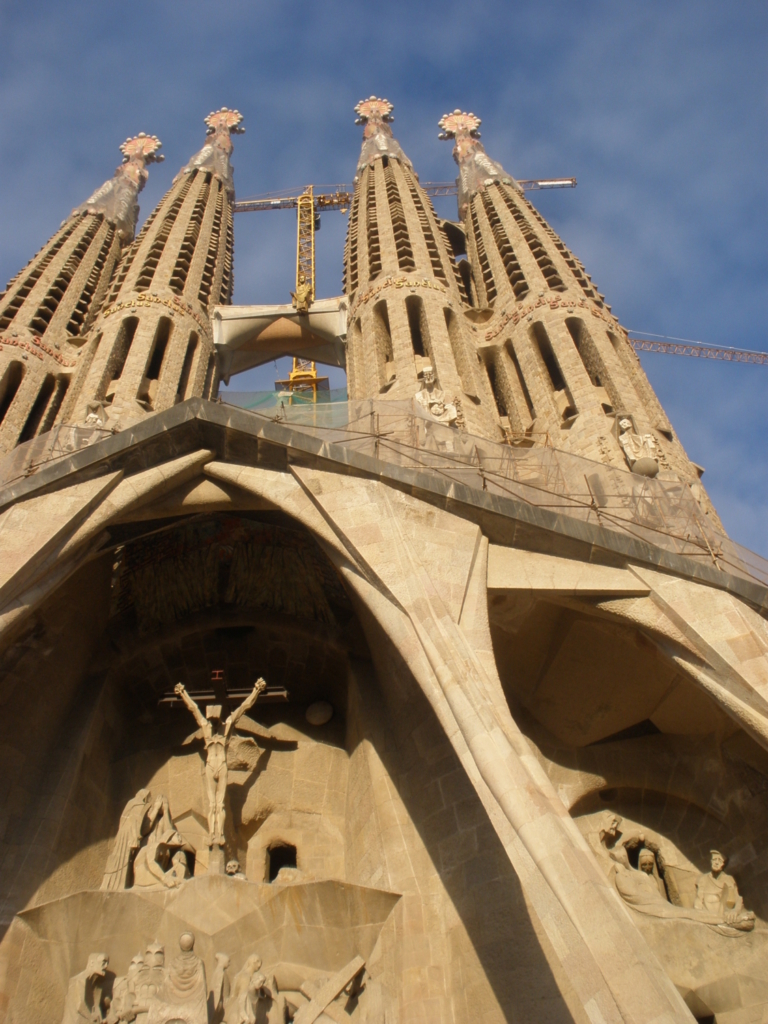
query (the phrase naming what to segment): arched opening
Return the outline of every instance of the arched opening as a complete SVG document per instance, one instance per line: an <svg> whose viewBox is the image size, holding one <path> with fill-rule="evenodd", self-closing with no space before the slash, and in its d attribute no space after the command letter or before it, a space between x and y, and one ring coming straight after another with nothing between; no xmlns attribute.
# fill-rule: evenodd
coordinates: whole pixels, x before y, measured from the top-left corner
<svg viewBox="0 0 768 1024"><path fill-rule="evenodd" d="M36 436L39 431L43 418L56 388L56 377L52 374L47 374L44 379L33 404L19 438L18 443L23 443Z"/></svg>
<svg viewBox="0 0 768 1024"><path fill-rule="evenodd" d="M177 401L182 401L189 397L189 393L190 377L195 356L199 342L199 337L196 332L191 332L189 338L186 349L177 391Z"/></svg>
<svg viewBox="0 0 768 1024"><path fill-rule="evenodd" d="M271 883L277 880L280 872L283 868L290 869L297 869L297 851L296 846L289 844L273 844L268 848L267 855L267 862L265 874L266 880Z"/></svg>
<svg viewBox="0 0 768 1024"><path fill-rule="evenodd" d="M19 361L13 361L7 368L0 385L0 423L3 422L18 391L24 376L24 365Z"/></svg>
<svg viewBox="0 0 768 1024"><path fill-rule="evenodd" d="M413 352L415 356L424 357L428 355L427 327L424 312L423 301L417 296L413 295L407 297L405 302L409 328Z"/></svg>

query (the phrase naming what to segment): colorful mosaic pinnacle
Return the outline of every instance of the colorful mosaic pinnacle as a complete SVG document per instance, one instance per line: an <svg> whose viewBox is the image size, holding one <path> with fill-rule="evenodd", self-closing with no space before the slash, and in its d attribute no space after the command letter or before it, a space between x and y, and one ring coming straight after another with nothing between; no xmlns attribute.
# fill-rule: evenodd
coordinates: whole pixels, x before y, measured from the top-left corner
<svg viewBox="0 0 768 1024"><path fill-rule="evenodd" d="M460 135L469 135L474 138L481 137L478 129L482 120L472 113L467 113L456 109L451 113L444 115L437 124L442 130L438 138L445 140L454 138Z"/></svg>
<svg viewBox="0 0 768 1024"><path fill-rule="evenodd" d="M387 100L373 96L361 101L354 108L358 116L355 122L357 124L364 124L371 120L376 120L389 123L395 119L390 115L394 105Z"/></svg>
<svg viewBox="0 0 768 1024"><path fill-rule="evenodd" d="M119 147L124 157L124 162L140 159L145 163L160 162L164 161L164 155L157 153L162 144L158 137L141 132L136 136L130 137Z"/></svg>
<svg viewBox="0 0 768 1024"><path fill-rule="evenodd" d="M241 134L245 132L245 128L240 126L244 116L238 110L231 110L225 106L216 111L212 112L205 118L205 122L208 127L208 134L214 134L218 132L226 130L231 134Z"/></svg>

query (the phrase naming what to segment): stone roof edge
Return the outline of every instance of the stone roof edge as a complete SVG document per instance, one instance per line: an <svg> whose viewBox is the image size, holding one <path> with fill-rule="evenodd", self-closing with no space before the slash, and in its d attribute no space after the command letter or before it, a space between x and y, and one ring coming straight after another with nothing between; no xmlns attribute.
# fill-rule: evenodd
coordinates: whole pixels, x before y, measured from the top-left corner
<svg viewBox="0 0 768 1024"><path fill-rule="evenodd" d="M626 560L637 562L733 593L768 617L768 588L759 584L619 532L529 504L519 500L483 492L428 471L397 466L312 435L310 428L299 428L238 407L192 398L95 444L40 468L35 474L0 489L0 512L19 501L91 478L101 464L127 456L148 442L173 433L190 423L196 422L239 432L391 484L433 504L437 503L466 518L477 518L460 510L472 509L546 532Z"/></svg>

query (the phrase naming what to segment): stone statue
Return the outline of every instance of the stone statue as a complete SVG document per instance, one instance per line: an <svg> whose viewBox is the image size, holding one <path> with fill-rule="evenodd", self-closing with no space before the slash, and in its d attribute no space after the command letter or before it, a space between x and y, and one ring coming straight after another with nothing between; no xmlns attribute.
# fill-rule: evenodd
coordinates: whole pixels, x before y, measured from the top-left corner
<svg viewBox="0 0 768 1024"><path fill-rule="evenodd" d="M112 891L123 890L130 886L133 862L143 838L149 833L163 809L164 797L158 797L150 809L148 805L151 795L148 789L140 789L135 796L127 804L122 814L115 843L109 856L101 885L101 890Z"/></svg>
<svg viewBox="0 0 768 1024"><path fill-rule="evenodd" d="M227 862L225 870L227 875L230 877L241 880L246 880L246 876L241 870L241 866L238 860L232 859Z"/></svg>
<svg viewBox="0 0 768 1024"><path fill-rule="evenodd" d="M190 932L184 932L179 939L180 953L171 963L166 973L164 981L153 998L149 1000L147 1024L208 1024L208 996L204 963L194 952L195 936Z"/></svg>
<svg viewBox="0 0 768 1024"><path fill-rule="evenodd" d="M699 877L696 884L696 898L694 904L695 909L720 915L728 924L738 928L743 920L752 920L754 927L754 913L744 910L744 904L733 877L724 873L726 858L718 850L711 850L710 854L711 858L711 871Z"/></svg>
<svg viewBox="0 0 768 1024"><path fill-rule="evenodd" d="M226 1008L225 1024L256 1024L259 1002L266 997L266 978L261 972L262 960L257 954L251 954L235 978L231 997Z"/></svg>
<svg viewBox="0 0 768 1024"><path fill-rule="evenodd" d="M215 953L216 963L212 984L212 988L208 998L209 1024L221 1024L224 1016L225 1007L230 994L230 984L227 972L230 965L230 959L228 955L223 953Z"/></svg>
<svg viewBox="0 0 768 1024"><path fill-rule="evenodd" d="M658 873L656 855L651 849L644 848L638 852L638 869L622 865L617 858L617 870L615 876L616 887L625 902L638 912L658 918L667 919L687 920L708 925L724 935L734 936L753 930L755 923L755 914L739 909L730 914L728 919L721 908L719 895L716 910L708 909L704 906L692 908L674 905L667 900L662 881ZM700 876L704 880L712 876ZM697 903L699 898L697 885Z"/></svg>
<svg viewBox="0 0 768 1024"><path fill-rule="evenodd" d="M138 954L132 958L126 975L116 979L113 985L113 992L109 1012L106 1020L107 1024L121 1024L135 1021L138 1015L138 1003L136 993L136 984L140 973L144 967L144 958L142 954Z"/></svg>
<svg viewBox="0 0 768 1024"><path fill-rule="evenodd" d="M231 732L243 714L253 706L267 684L261 677L256 682L251 693L236 710L229 715L225 722L221 722L221 705L208 705L205 718L181 682L176 685L175 690L195 718L205 743L206 755L205 775L208 806L209 845L224 846L225 802L227 783L227 754Z"/></svg>
<svg viewBox="0 0 768 1024"><path fill-rule="evenodd" d="M424 366L423 371L423 388L415 395L416 399L435 420L450 426L455 425L457 418L456 406L452 403L446 402L444 392L437 387L434 372L432 366Z"/></svg>
<svg viewBox="0 0 768 1024"><path fill-rule="evenodd" d="M164 948L161 944L155 942L148 945L143 958L143 964L138 969L132 982L129 986L133 993L134 1005L138 1014L137 1019L137 1024L146 1024L149 1002L154 999L165 982L166 974Z"/></svg>
<svg viewBox="0 0 768 1024"><path fill-rule="evenodd" d="M618 423L619 441L630 469L634 473L648 477L655 477L659 470L659 452L658 443L652 434L639 435L635 432L633 422L627 417L621 417Z"/></svg>
<svg viewBox="0 0 768 1024"><path fill-rule="evenodd" d="M296 291L290 293L292 297L294 306L298 313L307 313L312 299L312 287L311 283L307 282L304 273L299 273Z"/></svg>
<svg viewBox="0 0 768 1024"><path fill-rule="evenodd" d="M167 798L162 795L157 798L161 801L161 813L155 820L144 843L136 855L133 866L133 888L175 888L190 876L187 854L192 852L192 848L176 830L170 812Z"/></svg>
<svg viewBox="0 0 768 1024"><path fill-rule="evenodd" d="M62 1024L82 1024L86 1022L93 1023L105 1021L104 985L109 959L103 952L89 955L86 968L81 973L70 979L66 998Z"/></svg>

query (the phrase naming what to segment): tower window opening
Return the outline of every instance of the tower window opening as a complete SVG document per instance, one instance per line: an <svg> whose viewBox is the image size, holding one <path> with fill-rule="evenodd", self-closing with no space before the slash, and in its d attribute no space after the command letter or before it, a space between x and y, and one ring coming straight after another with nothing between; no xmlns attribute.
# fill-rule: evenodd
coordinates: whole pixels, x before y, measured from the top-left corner
<svg viewBox="0 0 768 1024"><path fill-rule="evenodd" d="M450 309L444 309L444 315L452 351L461 382L463 393L476 400L478 399L476 383L465 339L462 334L460 325L456 317Z"/></svg>
<svg viewBox="0 0 768 1024"><path fill-rule="evenodd" d="M515 220L550 289L565 290L565 286L551 258L546 251L540 239L533 230L532 226L523 214L508 187L494 184L495 191L502 199Z"/></svg>
<svg viewBox="0 0 768 1024"><path fill-rule="evenodd" d="M24 376L24 367L21 362L15 361L9 365L3 378L0 384L0 423L2 423L6 415L18 392Z"/></svg>
<svg viewBox="0 0 768 1024"><path fill-rule="evenodd" d="M496 288L489 260L486 252L482 234L480 230L477 208L478 197L476 195L471 202L471 216L472 230L485 296L485 305L491 306L496 297Z"/></svg>
<svg viewBox="0 0 768 1024"><path fill-rule="evenodd" d="M496 366L491 359L486 365L486 369L497 410L500 416L507 417L508 415L507 406L500 388L498 379Z"/></svg>
<svg viewBox="0 0 768 1024"><path fill-rule="evenodd" d="M217 188L214 213L205 265L203 269L198 296L199 300L203 306L207 306L209 302L219 253L224 196L223 189L221 183L216 181Z"/></svg>
<svg viewBox="0 0 768 1024"><path fill-rule="evenodd" d="M268 882L274 882L277 878L279 873L282 868L297 869L297 850L296 846L288 844L275 844L267 850L267 866L266 874Z"/></svg>
<svg viewBox="0 0 768 1024"><path fill-rule="evenodd" d="M460 281L460 291L462 295L470 305L475 305L475 299L472 279L471 268L469 262L466 258L461 258L454 264Z"/></svg>
<svg viewBox="0 0 768 1024"><path fill-rule="evenodd" d="M526 404L531 422L536 419L536 413L531 396L516 353L511 341L506 343L506 351L513 365L522 394Z"/></svg>
<svg viewBox="0 0 768 1024"><path fill-rule="evenodd" d="M68 334L75 336L79 335L84 325L88 319L94 297L102 276L107 259L112 249L115 237L115 231L113 227L109 226L100 250L87 281L76 304L66 328Z"/></svg>
<svg viewBox="0 0 768 1024"><path fill-rule="evenodd" d="M379 387L381 391L386 390L396 377L390 326L386 301L381 301L373 308L373 333L377 359L377 365L379 377Z"/></svg>
<svg viewBox="0 0 768 1024"><path fill-rule="evenodd" d="M398 262L400 270L411 271L415 270L415 263L402 201L393 168L385 164L384 169L385 184Z"/></svg>
<svg viewBox="0 0 768 1024"><path fill-rule="evenodd" d="M193 210L188 222L184 238L169 282L171 290L179 295L183 294L189 271L195 252L210 193L210 176L205 174Z"/></svg>
<svg viewBox="0 0 768 1024"><path fill-rule="evenodd" d="M39 433L44 433L51 429L60 410L69 388L70 382L70 378L62 375L56 378L56 386L55 391L46 411Z"/></svg>
<svg viewBox="0 0 768 1024"><path fill-rule="evenodd" d="M5 330L13 320L40 277L78 225L80 220L73 219L70 223L62 232L33 269L8 303L0 317L0 330ZM14 282L18 280L20 275L12 279L7 286L6 293L10 290Z"/></svg>
<svg viewBox="0 0 768 1024"><path fill-rule="evenodd" d="M171 320L166 317L162 317L159 321L156 331L152 351L147 367L145 375L149 380L158 380L160 375L169 339L171 334L172 324Z"/></svg>
<svg viewBox="0 0 768 1024"><path fill-rule="evenodd" d="M488 191L483 191L482 199L488 221L492 231L496 247L503 264L516 299L520 300L528 294L529 287L492 199Z"/></svg>
<svg viewBox="0 0 768 1024"><path fill-rule="evenodd" d="M540 354L556 396L556 404L563 420L569 420L577 415L577 409L566 383L549 337L542 322L535 322L531 330L531 334Z"/></svg>
<svg viewBox="0 0 768 1024"><path fill-rule="evenodd" d="M386 155L382 157L382 165L384 169L388 168L389 164L389 159Z"/></svg>
<svg viewBox="0 0 768 1024"><path fill-rule="evenodd" d="M350 295L355 292L358 286L358 254L359 206L360 190L356 188L350 212L345 252L346 277L345 286L346 293Z"/></svg>
<svg viewBox="0 0 768 1024"><path fill-rule="evenodd" d="M56 385L56 377L52 374L47 374L44 379L29 413L17 443L21 444L36 436L46 410L54 393Z"/></svg>
<svg viewBox="0 0 768 1024"><path fill-rule="evenodd" d="M425 344L424 334L422 328L423 304L421 299L417 296L409 296L406 300L406 308L411 339L414 355L422 357L427 355Z"/></svg>
<svg viewBox="0 0 768 1024"><path fill-rule="evenodd" d="M212 353L208 359L208 361L204 383L202 397L205 399L210 399L215 365L215 357Z"/></svg>
<svg viewBox="0 0 768 1024"><path fill-rule="evenodd" d="M148 217L139 233L120 260L115 278L107 299L107 304L113 302L117 296L129 272L141 245L157 217L160 204Z"/></svg>
<svg viewBox="0 0 768 1024"><path fill-rule="evenodd" d="M165 245L178 216L180 209L197 173L194 172L188 175L175 200L168 211L152 244L137 279L135 289L139 291L147 290L152 282L156 270L164 251Z"/></svg>
<svg viewBox="0 0 768 1024"><path fill-rule="evenodd" d="M366 227L369 270L369 279L375 278L380 272L382 268L379 236L376 204L375 173L375 168L367 168L366 220Z"/></svg>
<svg viewBox="0 0 768 1024"><path fill-rule="evenodd" d="M234 281L232 262L233 258L234 242L232 219L231 212L228 216L226 235L225 252L223 264L223 270L219 301L223 304L230 304L232 297Z"/></svg>
<svg viewBox="0 0 768 1024"><path fill-rule="evenodd" d="M196 332L192 332L188 341L178 387L177 396L177 401L183 401L188 397L189 381L194 358L199 342L199 338Z"/></svg>
<svg viewBox="0 0 768 1024"><path fill-rule="evenodd" d="M137 317L128 317L122 323L112 352L108 364L108 371L105 376L107 387L111 381L120 380L139 322Z"/></svg>
<svg viewBox="0 0 768 1024"><path fill-rule="evenodd" d="M88 250L92 241L100 226L100 218L90 217L88 226L77 244L59 271L54 281L49 287L46 295L30 323L31 328L40 335L45 333L69 286Z"/></svg>
<svg viewBox="0 0 768 1024"><path fill-rule="evenodd" d="M437 279L447 283L447 279L441 256L428 214L426 207L416 183L408 169L402 169L420 225L434 274ZM450 246L444 233L443 236L446 246L450 251ZM460 282L458 290L462 290Z"/></svg>

